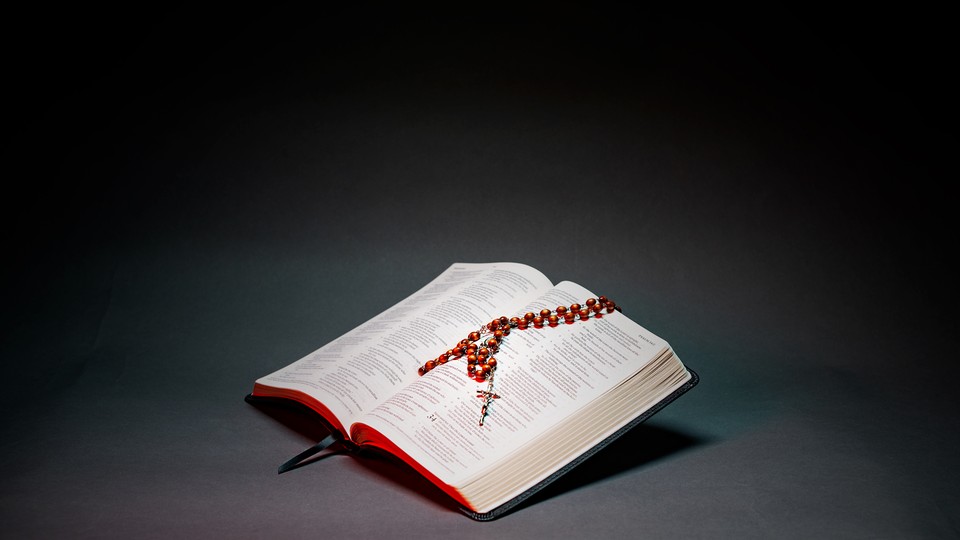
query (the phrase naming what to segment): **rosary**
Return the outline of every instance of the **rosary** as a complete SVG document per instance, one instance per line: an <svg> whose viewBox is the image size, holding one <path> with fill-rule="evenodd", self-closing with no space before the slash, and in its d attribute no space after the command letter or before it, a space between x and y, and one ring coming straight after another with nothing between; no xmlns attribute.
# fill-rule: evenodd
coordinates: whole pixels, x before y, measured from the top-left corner
<svg viewBox="0 0 960 540"><path fill-rule="evenodd" d="M467 376L479 383L487 382L486 390L477 390L476 397L482 400L480 413L479 426L483 426L489 407L495 399L501 398L494 391L494 376L498 363L493 354L497 353L505 337L509 335L512 329L525 330L531 326L541 330L544 326L557 327L561 321L566 324L572 324L577 320L586 321L591 318L602 318L604 309L609 314L615 310L620 311L620 307L604 296L586 299L585 306L575 303L570 306L558 306L555 310L543 309L537 315L529 311L522 317L508 318L504 316L495 319L472 332L452 349L448 350L435 359L427 361L417 372L421 377L439 365L465 357L467 364L466 370Z"/></svg>

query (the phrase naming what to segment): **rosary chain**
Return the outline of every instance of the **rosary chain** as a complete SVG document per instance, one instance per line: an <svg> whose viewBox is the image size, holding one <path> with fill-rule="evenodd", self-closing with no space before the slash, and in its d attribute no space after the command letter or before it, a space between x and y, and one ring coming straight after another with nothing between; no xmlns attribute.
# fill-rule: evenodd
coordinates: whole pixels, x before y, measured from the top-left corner
<svg viewBox="0 0 960 540"><path fill-rule="evenodd" d="M504 339L513 329L526 330L531 326L539 329L545 326L556 327L561 323L572 324L577 320L586 321L592 318L602 318L604 310L608 314L621 309L615 303L604 296L587 299L583 306L577 303L568 306L559 306L554 310L544 308L537 314L528 311L521 317L508 318L504 316L495 319L472 332L453 347L440 355L436 359L427 361L417 371L421 377L438 366L457 359L466 357L467 367L467 376L478 382L487 382L487 390L477 390L477 397L483 400L479 425L483 426L489 407L493 400L501 397L494 392L493 384L498 362L493 354L497 353Z"/></svg>

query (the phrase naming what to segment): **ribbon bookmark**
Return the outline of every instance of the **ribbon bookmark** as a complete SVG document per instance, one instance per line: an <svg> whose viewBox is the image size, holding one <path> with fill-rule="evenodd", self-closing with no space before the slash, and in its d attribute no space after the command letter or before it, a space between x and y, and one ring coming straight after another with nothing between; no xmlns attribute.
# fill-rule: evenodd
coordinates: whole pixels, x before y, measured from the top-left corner
<svg viewBox="0 0 960 540"><path fill-rule="evenodd" d="M335 432L331 434L318 443L295 456L278 467L278 475L298 467L304 465L304 460L322 451L340 440L339 434Z"/></svg>

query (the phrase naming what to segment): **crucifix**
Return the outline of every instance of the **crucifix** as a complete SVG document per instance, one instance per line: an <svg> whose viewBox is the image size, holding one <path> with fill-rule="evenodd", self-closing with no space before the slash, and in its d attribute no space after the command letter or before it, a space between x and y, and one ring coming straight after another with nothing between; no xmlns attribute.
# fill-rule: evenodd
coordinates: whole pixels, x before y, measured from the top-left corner
<svg viewBox="0 0 960 540"><path fill-rule="evenodd" d="M479 421L479 426L483 426L485 418L487 415L488 407L494 399L500 399L499 395L491 391L492 388L487 390L477 390L477 397L484 400L484 402L481 408L481 415ZM490 387L492 387L491 383Z"/></svg>

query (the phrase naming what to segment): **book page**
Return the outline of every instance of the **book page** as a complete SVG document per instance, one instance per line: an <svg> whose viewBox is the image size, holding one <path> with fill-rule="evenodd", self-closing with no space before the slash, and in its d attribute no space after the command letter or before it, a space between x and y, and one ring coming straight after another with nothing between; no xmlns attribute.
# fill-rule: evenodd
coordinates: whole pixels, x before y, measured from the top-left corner
<svg viewBox="0 0 960 540"><path fill-rule="evenodd" d="M492 467L499 461L621 383L667 349L669 344L618 312L595 319L539 329L515 330L505 340L497 356L498 366L495 377L495 391L500 397L494 400L484 424L479 426L481 400L476 397L477 390L487 387L466 378L464 362L451 362L414 381L359 420L383 435L445 483L456 486ZM532 311L580 302L595 295L576 284L563 282L519 312ZM362 425L356 433L362 440Z"/></svg>
<svg viewBox="0 0 960 540"><path fill-rule="evenodd" d="M342 424L347 425L363 413L389 398L395 391L418 378L417 370L425 361L434 359L472 331L496 317L509 313L539 296L553 285L542 273L528 266L514 263L492 263L486 264L456 263L417 292L367 322L292 364L257 381L256 394L290 396L275 389L300 391L323 404Z"/></svg>

